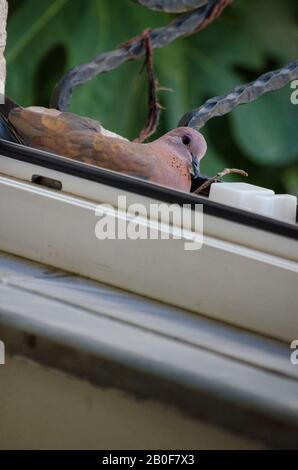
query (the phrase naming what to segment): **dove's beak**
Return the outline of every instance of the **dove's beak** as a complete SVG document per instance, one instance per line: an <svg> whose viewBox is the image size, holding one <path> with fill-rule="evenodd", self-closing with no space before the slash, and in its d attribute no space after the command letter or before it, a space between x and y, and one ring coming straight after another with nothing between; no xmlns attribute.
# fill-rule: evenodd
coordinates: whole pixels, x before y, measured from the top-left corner
<svg viewBox="0 0 298 470"><path fill-rule="evenodd" d="M196 178L200 176L200 162L196 157L192 156L192 163L191 174L192 174L194 178Z"/></svg>

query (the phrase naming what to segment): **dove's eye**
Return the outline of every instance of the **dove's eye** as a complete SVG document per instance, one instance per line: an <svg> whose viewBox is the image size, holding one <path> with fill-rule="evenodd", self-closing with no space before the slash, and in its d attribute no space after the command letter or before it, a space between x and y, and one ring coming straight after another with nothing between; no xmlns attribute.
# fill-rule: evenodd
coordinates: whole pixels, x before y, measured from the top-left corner
<svg viewBox="0 0 298 470"><path fill-rule="evenodd" d="M182 138L182 141L184 145L189 145L191 141L191 139L188 135L184 135Z"/></svg>

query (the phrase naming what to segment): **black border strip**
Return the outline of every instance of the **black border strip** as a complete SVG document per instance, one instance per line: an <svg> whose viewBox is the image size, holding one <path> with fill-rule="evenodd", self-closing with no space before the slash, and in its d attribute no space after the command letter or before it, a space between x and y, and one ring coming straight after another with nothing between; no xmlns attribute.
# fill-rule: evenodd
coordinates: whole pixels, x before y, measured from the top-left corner
<svg viewBox="0 0 298 470"><path fill-rule="evenodd" d="M33 465L32 468L40 468L40 466L60 464L74 465L74 468L93 468L97 469L104 466L104 468L118 464L125 468L129 467L137 469L146 465L150 466L155 464L159 464L167 467L172 464L175 468L179 465L185 464L185 468L205 468L218 467L219 461L224 469L227 465L230 469L239 468L239 462L246 462L244 468L249 468L253 465L268 467L272 465L275 466L293 468L297 463L298 453L295 447L289 445L284 447L284 449L258 450L254 448L247 450L217 450L217 443L213 442L214 450L192 450L186 449L158 450L98 450L82 450L78 449L70 450L39 450L0 450L0 458L2 463L10 465Z"/></svg>
<svg viewBox="0 0 298 470"><path fill-rule="evenodd" d="M197 204L203 204L204 208L204 213L213 216L269 232L289 238L298 240L298 225L290 224L276 220L267 217L217 203L190 193L186 193L174 190L151 183L129 176L76 161L50 153L0 139L0 152L3 156L43 167L63 173L89 180L137 194L156 199L171 204L189 204L193 207Z"/></svg>

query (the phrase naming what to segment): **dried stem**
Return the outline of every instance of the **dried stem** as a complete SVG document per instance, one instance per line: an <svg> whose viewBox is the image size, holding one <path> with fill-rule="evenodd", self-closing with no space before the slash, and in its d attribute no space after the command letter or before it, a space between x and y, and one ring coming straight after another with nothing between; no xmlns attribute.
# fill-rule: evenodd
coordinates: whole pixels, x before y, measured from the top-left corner
<svg viewBox="0 0 298 470"><path fill-rule="evenodd" d="M148 80L148 118L145 126L141 132L140 131L139 137L134 140L136 142L143 142L153 134L154 134L158 125L160 117L162 107L158 101L157 93L158 85L157 81L155 77L153 61L153 51L150 34L150 30L146 29L143 34L143 40L145 45L146 51L145 65L147 70Z"/></svg>
<svg viewBox="0 0 298 470"><path fill-rule="evenodd" d="M212 178L206 181L194 191L194 194L198 194L209 187L212 183L219 181L224 177L230 174L238 174L245 177L248 177L248 173L243 170L239 169L231 168L233 169L226 168L225 169L220 172L219 172Z"/></svg>

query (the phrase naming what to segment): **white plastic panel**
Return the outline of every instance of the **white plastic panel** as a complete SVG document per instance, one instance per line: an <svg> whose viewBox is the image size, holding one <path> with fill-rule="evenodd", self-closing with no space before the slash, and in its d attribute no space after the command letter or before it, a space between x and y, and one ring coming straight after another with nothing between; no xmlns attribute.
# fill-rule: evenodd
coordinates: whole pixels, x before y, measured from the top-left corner
<svg viewBox="0 0 298 470"><path fill-rule="evenodd" d="M1 156L0 161L0 186L1 184L1 174L13 177L11 181L15 181L18 185L18 180L31 182L33 175L41 175L45 177L53 178L62 183L62 193L73 194L79 198L82 198L99 203L106 203L118 207L118 196L126 196L128 205L132 204L136 202L143 204L147 210L150 203L157 201L145 196L118 189L110 186L63 173L43 167L25 162L12 159ZM204 234L257 250L292 260L298 261L298 246L295 240L254 228L213 216L204 217ZM10 181L5 176L2 181ZM219 186L213 183L212 187ZM35 188L35 185L31 185L30 188Z"/></svg>
<svg viewBox="0 0 298 470"><path fill-rule="evenodd" d="M298 278L298 266L296 262L214 237L205 235L203 249L193 252L183 250L184 240L111 240L99 241L94 234L97 219L95 215L96 203L2 177L0 181L0 201L7 201L0 208L1 229L0 234L0 249L141 294L183 308L288 341L298 338L297 306L298 302L297 284ZM214 219L206 215L203 222L211 227ZM255 231L261 235L261 230L251 230L250 238ZM271 234L263 233L265 242ZM223 236L219 224L216 231ZM282 237L276 237L283 243Z"/></svg>
<svg viewBox="0 0 298 470"><path fill-rule="evenodd" d="M297 197L288 194L276 195L273 190L245 183L215 183L211 185L209 199L216 202L241 209L251 211L257 214L264 215L268 217L285 221L289 223L296 223L297 201Z"/></svg>

